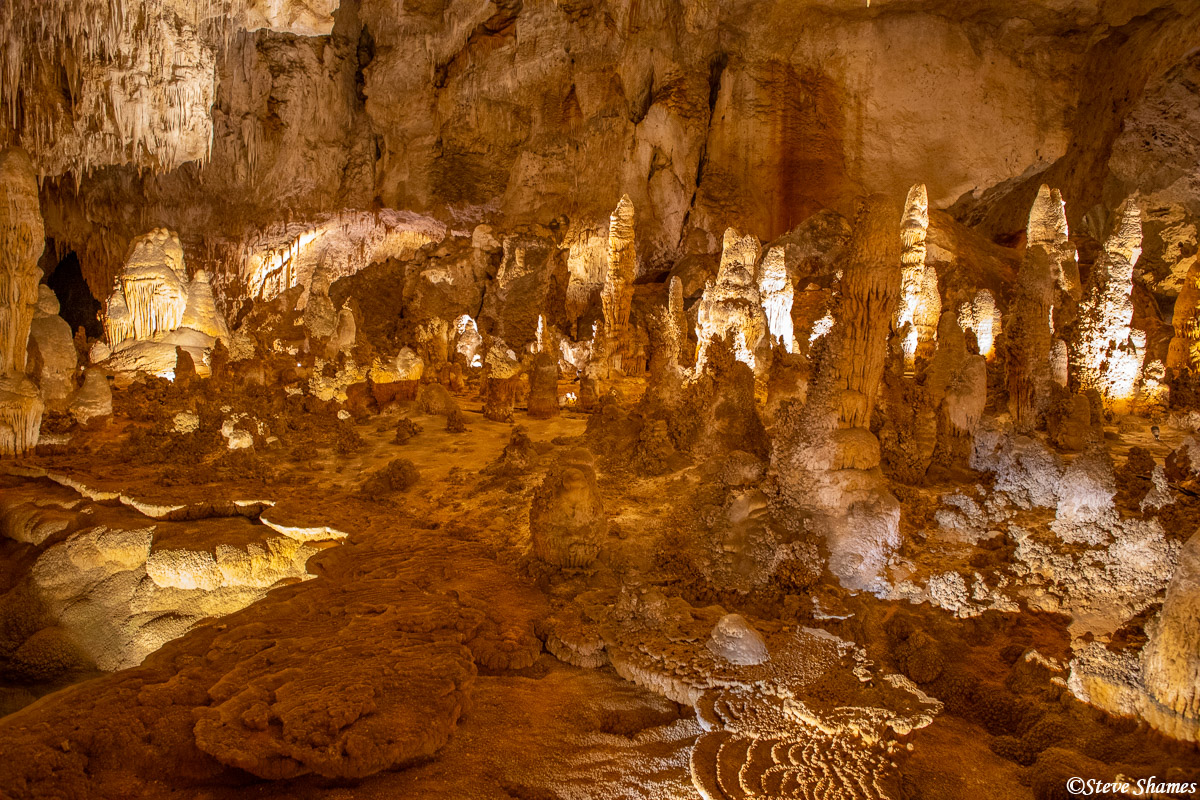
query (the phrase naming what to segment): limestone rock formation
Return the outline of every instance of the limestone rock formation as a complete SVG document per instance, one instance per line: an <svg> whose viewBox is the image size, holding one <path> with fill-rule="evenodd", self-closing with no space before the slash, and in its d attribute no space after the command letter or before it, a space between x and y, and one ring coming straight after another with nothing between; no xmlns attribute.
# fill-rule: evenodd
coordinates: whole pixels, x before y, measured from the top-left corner
<svg viewBox="0 0 1200 800"><path fill-rule="evenodd" d="M1197 739L1195 542L1185 540L1200 518L1200 168L1200 17L1195 0L788 0L555 0L8 0L0 11L0 227L0 796L26 798L571 798L1043 798L1064 796L1068 779L1200 781L1200 754L1171 741ZM1193 796L1178 785L1144 795Z"/></svg>
<svg viewBox="0 0 1200 800"><path fill-rule="evenodd" d="M547 418L555 416L559 413L559 374L558 359L548 353L540 353L534 358L530 371L530 382L528 412L531 417L540 418Z"/></svg>
<svg viewBox="0 0 1200 800"><path fill-rule="evenodd" d="M794 352L797 348L792 317L794 286L787 272L784 249L780 246L774 246L769 249L761 264L758 281L759 296L767 319L767 329L773 343L778 341L788 353Z"/></svg>
<svg viewBox="0 0 1200 800"><path fill-rule="evenodd" d="M585 450L575 450L566 455L556 470L547 474L533 496L530 511L530 532L534 555L550 564L563 567L587 567L594 562L609 530L609 524L599 492L592 455Z"/></svg>
<svg viewBox="0 0 1200 800"><path fill-rule="evenodd" d="M68 323L59 316L59 301L49 287L43 284L38 287L39 296L34 318L31 323L29 346L32 359L30 366L36 369L32 376L38 385L44 402L49 409L61 410L70 394L74 392L78 357L72 332Z"/></svg>
<svg viewBox="0 0 1200 800"><path fill-rule="evenodd" d="M839 420L845 427L863 429L868 428L883 373L887 350L887 336L897 307L901 287L900 258L900 240L896 228L899 215L895 206L884 197L874 196L864 203L859 213L847 257L847 266L842 281L842 300L836 323L842 328L843 348L838 366Z"/></svg>
<svg viewBox="0 0 1200 800"><path fill-rule="evenodd" d="M696 361L698 370L704 369L712 343L718 339L727 338L731 341L736 359L755 369L757 363L756 352L768 329L756 278L757 263L761 253L761 246L757 238L729 228L725 231L720 266L715 281L707 282L697 312L696 332L698 347Z"/></svg>
<svg viewBox="0 0 1200 800"><path fill-rule="evenodd" d="M895 329L901 335L906 364L911 369L921 346L930 344L936 337L938 321L941 315L941 301L937 286L937 273L935 268L926 266L926 236L929 223L928 214L928 195L925 185L919 184L910 189L906 202L901 228L902 247L901 260L901 285L895 325Z"/></svg>
<svg viewBox="0 0 1200 800"><path fill-rule="evenodd" d="M618 369L622 367L624 355L632 356L632 343L629 330L629 318L633 294L633 284L638 268L635 241L635 210L628 196L624 194L610 218L608 245L608 266L601 297L606 339L605 347L613 366Z"/></svg>
<svg viewBox="0 0 1200 800"><path fill-rule="evenodd" d="M41 272L36 263L44 248L44 234L35 175L28 155L20 149L9 147L0 152L0 264L0 455L18 454L33 448L38 441L43 405L36 386L25 376L28 339L38 299L38 285Z"/></svg>
<svg viewBox="0 0 1200 800"><path fill-rule="evenodd" d="M980 290L969 302L963 302L958 308L958 325L964 331L971 331L975 336L979 354L990 360L993 356L996 337L1003 333L1002 316L996 305L995 298L991 291L985 288Z"/></svg>
<svg viewBox="0 0 1200 800"><path fill-rule="evenodd" d="M1058 191L1042 185L1029 215L1025 256L1018 277L1012 312L1013 322L1006 331L1009 342L1007 357L1009 408L1016 424L1024 430L1036 427L1048 404L1050 377L1050 354L1053 334L1051 313L1054 301L1055 277L1062 272L1063 262L1074 262L1074 251L1068 240L1065 205Z"/></svg>
<svg viewBox="0 0 1200 800"><path fill-rule="evenodd" d="M81 387L70 398L69 413L80 425L85 425L96 419L101 419L112 416L113 411L111 389L103 372L95 368L90 368L85 371Z"/></svg>
<svg viewBox="0 0 1200 800"><path fill-rule="evenodd" d="M124 265L102 310L102 320L110 352L109 368L126 376L142 373L173 378L176 367L175 348L185 348L202 374L207 375L208 353L218 339L229 340L229 331L215 304L207 274L201 269L189 282L181 241L176 233L160 228L135 239L130 246Z"/></svg>
<svg viewBox="0 0 1200 800"><path fill-rule="evenodd" d="M761 634L757 631L740 615L730 614L722 618L714 628L708 647L716 656L731 664L744 665L758 665L769 659L769 655L767 645Z"/></svg>
<svg viewBox="0 0 1200 800"><path fill-rule="evenodd" d="M508 349L502 341L496 340L488 350L485 362L487 374L484 387L485 402L483 412L488 419L499 422L511 422L517 393L520 389L521 366L512 350Z"/></svg>
<svg viewBox="0 0 1200 800"><path fill-rule="evenodd" d="M1200 698L1197 693L1200 686L1200 662L1195 644L1200 631L1200 540L1193 534L1182 549L1177 567L1168 587L1163 607L1144 650L1142 666L1146 689L1151 703L1144 713L1153 726L1172 736L1191 741L1200 739Z"/></svg>
<svg viewBox="0 0 1200 800"><path fill-rule="evenodd" d="M1097 389L1108 407L1119 413L1127 411L1133 402L1141 377L1146 335L1141 333L1141 347L1137 343L1137 337L1131 326L1133 315L1132 293L1135 267L1141 251L1141 229L1140 210L1136 202L1128 201L1119 210L1115 228L1104 244L1104 251L1097 260L1086 292L1081 303L1073 369L1082 390Z"/></svg>

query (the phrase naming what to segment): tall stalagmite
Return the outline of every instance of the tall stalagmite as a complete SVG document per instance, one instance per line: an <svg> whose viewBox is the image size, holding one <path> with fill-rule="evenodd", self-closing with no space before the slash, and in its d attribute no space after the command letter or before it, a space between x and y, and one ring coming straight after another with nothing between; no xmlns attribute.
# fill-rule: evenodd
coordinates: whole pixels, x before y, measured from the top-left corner
<svg viewBox="0 0 1200 800"><path fill-rule="evenodd" d="M941 301L938 293L936 269L926 266L927 247L926 242L929 221L927 191L924 184L916 184L909 191L901 224L901 285L895 325L897 332L901 335L906 367L911 369L921 346L930 344L935 338L941 311Z"/></svg>
<svg viewBox="0 0 1200 800"><path fill-rule="evenodd" d="M755 352L767 331L767 317L761 305L756 275L756 266L761 253L761 244L754 235L744 235L730 227L725 231L720 265L715 281L708 281L697 311L697 369L704 369L709 346L718 339L727 337L731 340L736 358L752 367L756 366Z"/></svg>
<svg viewBox="0 0 1200 800"><path fill-rule="evenodd" d="M38 285L42 274L37 262L44 249L44 232L38 197L38 187L32 164L27 154L18 148L7 148L0 152L0 455L21 453L37 445L43 405L36 386L25 376L27 344L38 297Z"/></svg>
<svg viewBox="0 0 1200 800"><path fill-rule="evenodd" d="M1048 401L1050 381L1050 355L1052 344L1051 317L1055 286L1055 275L1061 271L1060 262L1069 259L1074 262L1074 251L1069 242L1064 202L1059 192L1042 185L1029 215L1026 251L1018 276L1012 312L1013 323L1008 333L1007 381L1009 394L1009 410L1018 429L1029 430L1036 427Z"/></svg>
<svg viewBox="0 0 1200 800"><path fill-rule="evenodd" d="M621 369L624 357L630 355L631 345L629 323L633 294L633 287L637 272L637 262L634 235L635 210L628 196L624 194L610 218L608 261L608 270L601 296L608 352L611 366Z"/></svg>
<svg viewBox="0 0 1200 800"><path fill-rule="evenodd" d="M1107 406L1121 413L1127 409L1135 394L1144 356L1144 334L1139 335L1131 327L1134 311L1132 299L1134 268L1141 253L1142 233L1140 210L1133 201L1126 201L1119 211L1116 225L1104 244L1104 249L1094 266L1088 288L1081 303L1075 346L1072 350L1072 368L1082 389L1099 391Z"/></svg>
<svg viewBox="0 0 1200 800"><path fill-rule="evenodd" d="M842 282L842 302L836 324L841 328L845 348L838 364L838 376L841 393L838 405L842 427L866 429L869 425L887 357L889 330L895 315L901 287L900 256L900 240L896 235L896 224L900 216L899 210L886 197L877 195L868 199L860 209L854 234L848 249L848 260Z"/></svg>

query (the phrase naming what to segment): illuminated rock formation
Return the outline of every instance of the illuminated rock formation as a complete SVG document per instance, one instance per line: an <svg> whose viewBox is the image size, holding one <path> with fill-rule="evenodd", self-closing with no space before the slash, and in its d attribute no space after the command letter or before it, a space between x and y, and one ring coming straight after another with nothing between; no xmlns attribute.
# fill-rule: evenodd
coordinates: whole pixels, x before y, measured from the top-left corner
<svg viewBox="0 0 1200 800"><path fill-rule="evenodd" d="M158 334L165 334L180 327L188 301L187 277L182 246L177 235L163 229L158 229L134 240L113 294L109 299L104 321L109 345L115 348L127 339L148 341Z"/></svg>
<svg viewBox="0 0 1200 800"><path fill-rule="evenodd" d="M637 274L637 259L635 243L635 210L628 196L624 195L610 217L608 248L608 267L601 297L608 356L613 367L621 370L624 356L631 355L632 342L629 331L629 320L634 288L633 284Z"/></svg>
<svg viewBox="0 0 1200 800"><path fill-rule="evenodd" d="M650 337L651 354L646 398L652 403L659 404L665 409L673 408L678 403L687 371L683 365L689 346L686 318L683 306L682 284L678 277L672 277L668 285L666 308L651 316Z"/></svg>
<svg viewBox="0 0 1200 800"><path fill-rule="evenodd" d="M795 352L797 346L793 328L792 313L794 286L787 272L783 247L772 247L763 259L759 274L759 294L767 320L768 332L773 343L778 341L788 353Z"/></svg>
<svg viewBox="0 0 1200 800"><path fill-rule="evenodd" d="M562 255L556 244L542 229L534 233L515 234L504 237L500 264L495 277L485 296L477 321L481 332L502 338L510 346L520 350L536 340L538 320L546 306L554 272L558 269Z"/></svg>
<svg viewBox="0 0 1200 800"><path fill-rule="evenodd" d="M84 374L82 385L70 399L69 412L76 422L85 426L94 420L111 417L113 412L111 389L103 372L90 367Z"/></svg>
<svg viewBox="0 0 1200 800"><path fill-rule="evenodd" d="M766 642L762 635L750 625L745 618L737 614L729 614L722 618L713 629L708 649L719 658L731 664L742 665L755 665L763 663L770 658Z"/></svg>
<svg viewBox="0 0 1200 800"><path fill-rule="evenodd" d="M197 270L189 285L186 306L179 326L192 329L216 339L228 340L230 336L228 326L223 316L216 307L208 275L204 270Z"/></svg>
<svg viewBox="0 0 1200 800"><path fill-rule="evenodd" d="M208 355L217 340L230 340L228 327L216 306L207 273L200 269L192 281L188 280L182 246L177 235L165 229L157 229L134 240L112 291L100 313L111 354L104 358L106 365L126 384L139 372L173 379L176 367L176 347L186 350L201 376L208 375Z"/></svg>
<svg viewBox="0 0 1200 800"><path fill-rule="evenodd" d="M974 333L978 348L979 354L989 360L993 357L995 339L1002 332L1001 315L991 291L987 289L980 289L971 301L960 304L958 312L958 325L964 332L969 331Z"/></svg>
<svg viewBox="0 0 1200 800"><path fill-rule="evenodd" d="M564 456L558 467L547 474L533 496L530 509L530 532L534 556L551 564L563 567L587 567L595 560L609 528L596 480L593 458L587 450L573 450Z"/></svg>
<svg viewBox="0 0 1200 800"><path fill-rule="evenodd" d="M329 290L333 277L327 269L317 268L312 274L309 286L309 291L302 318L305 329L312 340L324 341L333 334L337 324L337 310L329 296Z"/></svg>
<svg viewBox="0 0 1200 800"><path fill-rule="evenodd" d="M941 302L938 290L936 268L926 266L926 239L929 222L927 189L923 183L911 187L907 197L901 227L901 278L900 297L896 315L895 328L902 338L906 367L912 369L920 347L932 342L936 337L938 322L941 312Z"/></svg>
<svg viewBox="0 0 1200 800"><path fill-rule="evenodd" d="M1134 401L1141 375L1146 334L1133 331L1131 327L1134 312L1132 300L1134 269L1141 251L1142 233L1139 207L1132 201L1126 201L1119 211L1114 229L1104 244L1104 249L1094 266L1087 290L1081 302L1072 368L1082 390L1099 390L1106 407L1124 414Z"/></svg>
<svg viewBox="0 0 1200 800"><path fill-rule="evenodd" d="M926 386L943 416L945 429L952 436L969 438L981 420L987 401L987 367L983 356L970 353L967 349L964 334L952 312L947 311L942 316L938 331L938 346L926 379Z"/></svg>
<svg viewBox="0 0 1200 800"><path fill-rule="evenodd" d="M720 266L715 281L708 281L698 307L696 332L698 344L697 371L703 371L709 348L715 340L727 337L731 340L736 358L752 368L756 366L755 352L767 331L767 319L761 304L756 276L756 267L761 251L760 243L756 237L742 234L732 228L725 230Z"/></svg>
<svg viewBox="0 0 1200 800"><path fill-rule="evenodd" d="M880 592L887 584L882 572L900 542L900 508L878 469L881 457L880 443L869 427L887 357L888 336L895 317L900 287L900 208L884 197L874 195L861 205L847 254L847 266L841 282L842 294L831 331L819 340L816 369L803 406L787 409L776 419L770 462L788 503L813 515L830 554L829 569L845 587Z"/></svg>
<svg viewBox="0 0 1200 800"><path fill-rule="evenodd" d="M1194 371L1200 364L1200 350L1197 346L1200 342L1200 260L1188 269L1176 301L1172 321L1174 336L1170 343L1166 366L1173 370L1187 370Z"/></svg>
<svg viewBox="0 0 1200 800"><path fill-rule="evenodd" d="M498 422L512 422L516 397L521 387L521 367L514 352L498 339L491 344L485 359L486 376L483 383L484 401L483 413L486 418Z"/></svg>
<svg viewBox="0 0 1200 800"><path fill-rule="evenodd" d="M1006 332L1008 339L1008 373L1009 409L1018 428L1028 430L1036 427L1049 402L1050 370L1050 354L1052 342L1051 313L1054 300L1055 276L1062 273L1062 262L1074 262L1075 254L1069 242L1064 203L1058 191L1042 185L1029 215L1025 256L1018 275L1012 311L1013 323Z"/></svg>
<svg viewBox="0 0 1200 800"><path fill-rule="evenodd" d="M43 405L36 386L25 376L28 341L38 299L38 288L41 272L37 264L45 244L36 179L29 158L25 152L16 148L0 150L0 455L19 454L33 448L38 441Z"/></svg>

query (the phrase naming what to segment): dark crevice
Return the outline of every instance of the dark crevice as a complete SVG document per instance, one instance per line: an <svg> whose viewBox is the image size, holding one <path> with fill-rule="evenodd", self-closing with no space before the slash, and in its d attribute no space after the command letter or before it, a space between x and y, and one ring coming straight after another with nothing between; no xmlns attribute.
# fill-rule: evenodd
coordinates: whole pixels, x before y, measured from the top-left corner
<svg viewBox="0 0 1200 800"><path fill-rule="evenodd" d="M70 326L72 331L76 331L79 327L83 327L90 338L99 338L103 337L103 328L99 320L100 303L92 294L83 276L79 260L75 252L69 252L46 277L45 282L54 292L60 303L60 315Z"/></svg>

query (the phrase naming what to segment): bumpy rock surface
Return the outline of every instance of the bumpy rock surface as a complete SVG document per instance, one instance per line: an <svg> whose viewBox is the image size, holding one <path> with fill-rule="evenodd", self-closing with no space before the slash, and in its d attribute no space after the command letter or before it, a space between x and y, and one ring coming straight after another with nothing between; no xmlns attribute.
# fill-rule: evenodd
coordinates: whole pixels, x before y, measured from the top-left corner
<svg viewBox="0 0 1200 800"><path fill-rule="evenodd" d="M586 451L575 451L566 456L557 469L547 475L534 495L530 510L530 530L534 555L553 565L565 567L586 567L594 561L608 532L609 524L598 489L591 455Z"/></svg>

